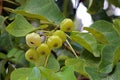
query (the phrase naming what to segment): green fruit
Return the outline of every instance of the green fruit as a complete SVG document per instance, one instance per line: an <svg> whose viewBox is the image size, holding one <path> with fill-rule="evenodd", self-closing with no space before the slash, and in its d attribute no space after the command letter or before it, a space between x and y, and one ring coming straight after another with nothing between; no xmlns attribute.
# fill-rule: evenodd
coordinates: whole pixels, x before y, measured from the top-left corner
<svg viewBox="0 0 120 80"><path fill-rule="evenodd" d="M54 32L53 35L58 36L62 39L63 42L66 41L66 33L62 32L64 31L58 30Z"/></svg>
<svg viewBox="0 0 120 80"><path fill-rule="evenodd" d="M47 44L43 43L37 48L37 51L40 56L41 55L46 55L50 54L51 50L50 52L50 49Z"/></svg>
<svg viewBox="0 0 120 80"><path fill-rule="evenodd" d="M48 47L52 49L61 47L62 45L62 41L60 37L58 36L54 36L54 35L50 37L49 37L47 41L47 45L50 46Z"/></svg>
<svg viewBox="0 0 120 80"><path fill-rule="evenodd" d="M65 19L61 22L60 26L60 30L61 30L65 32L69 32L73 31L74 27L74 24L72 20L70 19Z"/></svg>
<svg viewBox="0 0 120 80"><path fill-rule="evenodd" d="M38 54L36 50L31 48L31 50L30 48L27 52L26 50L25 56L26 60L34 63L38 60Z"/></svg>
<svg viewBox="0 0 120 80"><path fill-rule="evenodd" d="M35 33L29 33L31 34L27 34L26 37L26 42L29 47L38 47L41 43L41 36L40 38L39 34Z"/></svg>

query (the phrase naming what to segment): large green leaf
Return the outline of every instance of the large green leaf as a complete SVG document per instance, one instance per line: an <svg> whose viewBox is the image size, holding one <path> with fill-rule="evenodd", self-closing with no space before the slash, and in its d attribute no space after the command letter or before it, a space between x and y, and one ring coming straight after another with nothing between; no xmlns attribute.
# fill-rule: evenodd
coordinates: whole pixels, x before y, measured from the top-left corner
<svg viewBox="0 0 120 80"><path fill-rule="evenodd" d="M85 61L83 59L71 58L72 59L68 59L65 61L65 65L68 66L73 66L74 67L74 71L75 71L82 75L87 76L87 74L85 70Z"/></svg>
<svg viewBox="0 0 120 80"><path fill-rule="evenodd" d="M114 27L117 32L118 32L118 33L120 37L120 19L115 19L114 22Z"/></svg>
<svg viewBox="0 0 120 80"><path fill-rule="evenodd" d="M47 68L51 69L56 72L59 71L60 67L59 63L58 62L53 55L50 55L49 60L48 58Z"/></svg>
<svg viewBox="0 0 120 80"><path fill-rule="evenodd" d="M89 31L89 32L92 33L94 37L95 36L96 39L99 40L100 42L102 42L102 43L107 43L108 41L110 43L120 36L118 35L118 33L115 31L115 29L113 28L113 24L103 20L99 20L99 21L97 21L90 26L90 28L84 28ZM100 40L101 40L101 41Z"/></svg>
<svg viewBox="0 0 120 80"><path fill-rule="evenodd" d="M88 73L90 80L119 80L120 78L119 74L120 76L120 63L118 63L116 67L115 66L115 70L110 74L112 75L104 74L103 74L97 71L99 70L96 68L91 67L87 67L85 68L87 73Z"/></svg>
<svg viewBox="0 0 120 80"><path fill-rule="evenodd" d="M120 76L120 63L118 63L113 74L109 77L109 80L119 80L120 78L119 74Z"/></svg>
<svg viewBox="0 0 120 80"><path fill-rule="evenodd" d="M103 77L107 76L104 74L100 74L102 73L98 72L97 68L91 67L86 67L85 69L88 74L88 75L90 79L91 80L109 80Z"/></svg>
<svg viewBox="0 0 120 80"><path fill-rule="evenodd" d="M65 66L67 67L63 67L61 72L58 72L57 75L60 76L60 80L76 80L76 78L74 74L74 68L71 66Z"/></svg>
<svg viewBox="0 0 120 80"><path fill-rule="evenodd" d="M72 32L70 37L72 37L70 38L79 44L92 53L95 57L99 57L100 55L99 51L97 49L97 41L96 40L91 34L87 33L86 33Z"/></svg>
<svg viewBox="0 0 120 80"><path fill-rule="evenodd" d="M32 68L19 68L21 69L17 69L12 72L10 80L26 80L26 79L28 76L28 74L29 76L32 71Z"/></svg>
<svg viewBox="0 0 120 80"><path fill-rule="evenodd" d="M6 30L11 34L16 37L19 37L24 36L35 29L22 15L17 15L15 18L15 20L7 26Z"/></svg>
<svg viewBox="0 0 120 80"><path fill-rule="evenodd" d="M48 80L61 80L61 77L60 79L61 76L59 76L53 71L49 69L43 67L39 67L40 71L41 71L42 77L46 78Z"/></svg>
<svg viewBox="0 0 120 80"><path fill-rule="evenodd" d="M95 56L91 54L88 50L84 50L80 55L80 59L84 60L84 64L88 66L92 66L97 67L99 66L99 63L101 59L100 57L93 57Z"/></svg>
<svg viewBox="0 0 120 80"><path fill-rule="evenodd" d="M88 12L92 14L95 14L96 13L103 8L103 6L104 0L89 0L89 5ZM96 4L97 4L97 5L96 6Z"/></svg>
<svg viewBox="0 0 120 80"><path fill-rule="evenodd" d="M41 80L41 76L39 68L35 67L31 70L33 71L28 75L27 80Z"/></svg>
<svg viewBox="0 0 120 80"><path fill-rule="evenodd" d="M103 73L110 73L113 69L114 65L116 65L120 59L120 47L115 45L108 45L106 46L105 46L102 52L101 58L101 62L99 66L99 71Z"/></svg>
<svg viewBox="0 0 120 80"><path fill-rule="evenodd" d="M108 2L116 6L116 7L120 7L120 0L108 0Z"/></svg>
<svg viewBox="0 0 120 80"><path fill-rule="evenodd" d="M22 14L28 17L37 18L38 19L47 20L51 22L53 22L57 24L59 24L64 18L64 17L55 3L54 0L35 0L37 1L31 0L27 0L27 1L24 6L20 6L23 8L16 9L15 12Z"/></svg>

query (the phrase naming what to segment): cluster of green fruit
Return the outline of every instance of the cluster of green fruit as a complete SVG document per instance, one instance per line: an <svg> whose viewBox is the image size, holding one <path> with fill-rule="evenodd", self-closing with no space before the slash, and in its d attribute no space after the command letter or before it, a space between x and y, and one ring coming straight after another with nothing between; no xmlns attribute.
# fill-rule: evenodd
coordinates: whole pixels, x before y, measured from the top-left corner
<svg viewBox="0 0 120 80"><path fill-rule="evenodd" d="M52 49L54 49L58 48L62 46L62 43L66 41L66 33L64 32L71 32L74 28L74 24L71 19L65 19L61 22L60 26L60 30L57 30L53 32L52 36L49 36L43 43L42 40L39 34L38 34L34 32L26 35L26 43L30 48L30 49L26 51L25 56L26 60L27 60L34 63L38 60L41 55L45 55L48 56L51 52Z"/></svg>

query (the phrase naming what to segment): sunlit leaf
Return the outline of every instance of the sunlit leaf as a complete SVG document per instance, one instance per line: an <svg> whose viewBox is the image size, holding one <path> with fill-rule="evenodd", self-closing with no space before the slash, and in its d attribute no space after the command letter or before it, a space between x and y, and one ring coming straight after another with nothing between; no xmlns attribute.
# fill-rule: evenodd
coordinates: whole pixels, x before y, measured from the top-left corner
<svg viewBox="0 0 120 80"><path fill-rule="evenodd" d="M26 79L28 76L28 74L29 76L32 71L32 68L19 68L21 69L17 69L12 72L10 80L23 80L21 79L25 80L26 80Z"/></svg>
<svg viewBox="0 0 120 80"><path fill-rule="evenodd" d="M11 34L16 37L19 37L24 36L35 29L22 15L17 15L14 21L7 26L6 30Z"/></svg>
<svg viewBox="0 0 120 80"><path fill-rule="evenodd" d="M35 67L31 70L33 71L28 75L29 76L25 79L30 80L41 80L41 76L39 68Z"/></svg>
<svg viewBox="0 0 120 80"><path fill-rule="evenodd" d="M120 37L120 19L115 19L114 22L114 27L117 32L119 35Z"/></svg>
<svg viewBox="0 0 120 80"><path fill-rule="evenodd" d="M93 28L89 27L84 27L84 30L86 30L90 32L91 34L92 32L92 34L97 40L98 41L102 43L103 44L107 44L108 42L106 39L106 38L103 33L100 32Z"/></svg>
<svg viewBox="0 0 120 80"><path fill-rule="evenodd" d="M58 76L60 76L60 80L76 80L76 78L74 74L74 68L71 66L65 66L67 67L63 67L62 71L57 73Z"/></svg>
<svg viewBox="0 0 120 80"><path fill-rule="evenodd" d="M87 33L80 33L72 32L70 37L72 37L70 38L79 44L92 53L95 57L99 57L100 55L99 51L97 49L97 41L96 40L91 34Z"/></svg>
<svg viewBox="0 0 120 80"><path fill-rule="evenodd" d="M73 66L74 67L74 71L78 72L78 73L87 77L87 74L85 70L85 61L83 59L79 59L73 58L72 59L68 59L65 61L65 65L68 66Z"/></svg>
<svg viewBox="0 0 120 80"><path fill-rule="evenodd" d="M55 3L54 0L35 0L37 1L31 0L27 0L27 1L24 6L20 6L23 8L19 9L15 9L17 10L15 12L25 15L25 16L39 19L47 20L54 23L59 24L64 18L64 17Z"/></svg>
<svg viewBox="0 0 120 80"><path fill-rule="evenodd" d="M49 69L43 67L39 67L40 70L42 75L48 80L61 80L60 77L61 76L59 76L53 71Z"/></svg>

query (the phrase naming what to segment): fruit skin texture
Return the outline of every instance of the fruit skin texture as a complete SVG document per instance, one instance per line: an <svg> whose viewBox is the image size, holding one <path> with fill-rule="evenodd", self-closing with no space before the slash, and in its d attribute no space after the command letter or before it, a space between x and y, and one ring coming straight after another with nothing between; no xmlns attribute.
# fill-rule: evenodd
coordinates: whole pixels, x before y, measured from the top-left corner
<svg viewBox="0 0 120 80"><path fill-rule="evenodd" d="M38 54L36 50L32 48L30 48L30 49L26 51L25 56L26 60L34 63L38 60L39 56L38 58Z"/></svg>
<svg viewBox="0 0 120 80"><path fill-rule="evenodd" d="M47 41L47 46L48 44L49 48L53 49L58 48L62 46L62 39L58 36L50 36Z"/></svg>
<svg viewBox="0 0 120 80"><path fill-rule="evenodd" d="M47 44L46 43L42 43L37 49L37 51L40 57L40 55L49 55L51 51Z"/></svg>
<svg viewBox="0 0 120 80"><path fill-rule="evenodd" d="M60 30L56 30L53 34L53 35L58 36L62 39L63 42L66 41L66 33L64 33L64 32Z"/></svg>
<svg viewBox="0 0 120 80"><path fill-rule="evenodd" d="M64 19L60 24L60 30L64 31L65 32L69 32L73 31L74 27L74 24L72 20L67 18L68 19Z"/></svg>
<svg viewBox="0 0 120 80"><path fill-rule="evenodd" d="M35 33L29 33L31 34L27 34L26 37L26 42L29 47L38 47L41 43L41 36L40 38L39 34Z"/></svg>

